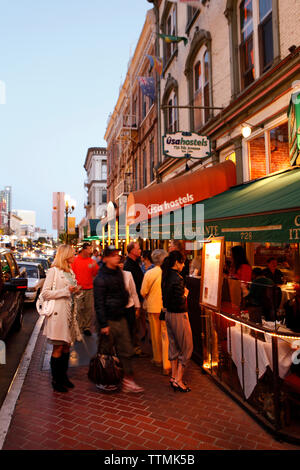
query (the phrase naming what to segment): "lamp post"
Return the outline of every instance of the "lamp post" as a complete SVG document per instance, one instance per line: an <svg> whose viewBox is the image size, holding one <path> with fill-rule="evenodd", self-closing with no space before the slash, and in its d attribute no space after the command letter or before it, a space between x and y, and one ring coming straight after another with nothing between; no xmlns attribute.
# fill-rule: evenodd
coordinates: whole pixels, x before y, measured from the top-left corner
<svg viewBox="0 0 300 470"><path fill-rule="evenodd" d="M68 244L68 216L74 211L76 204L77 203L73 200L71 198L68 194L66 194L64 199L65 201L65 211L66 229L66 244Z"/></svg>

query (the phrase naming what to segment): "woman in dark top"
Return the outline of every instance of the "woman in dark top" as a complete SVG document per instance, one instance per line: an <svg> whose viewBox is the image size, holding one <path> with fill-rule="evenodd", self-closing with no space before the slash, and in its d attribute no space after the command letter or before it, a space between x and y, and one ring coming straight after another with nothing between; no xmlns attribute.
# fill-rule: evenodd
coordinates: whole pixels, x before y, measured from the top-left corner
<svg viewBox="0 0 300 470"><path fill-rule="evenodd" d="M172 251L164 261L162 266L162 288L163 306L166 310L166 314L165 318L166 322L169 340L169 358L172 368L172 376L170 380L170 384L175 391L186 392L192 390L182 382L184 370L193 352L193 344L191 328L187 312L187 299L188 291L184 286L184 282L180 273L184 266L184 256L178 251Z"/></svg>

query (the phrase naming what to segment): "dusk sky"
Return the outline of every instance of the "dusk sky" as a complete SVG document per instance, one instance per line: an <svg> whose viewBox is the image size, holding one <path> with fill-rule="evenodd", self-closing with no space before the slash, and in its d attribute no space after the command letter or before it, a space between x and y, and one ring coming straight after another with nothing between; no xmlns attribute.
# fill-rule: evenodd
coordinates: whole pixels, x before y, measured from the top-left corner
<svg viewBox="0 0 300 470"><path fill-rule="evenodd" d="M107 146L104 137L108 116L115 106L121 85L126 75L129 58L133 52L144 23L146 13L152 6L145 0L15 0L11 2L0 0L0 83L5 83L6 103L0 105L0 189L7 185L12 185L12 209L36 210L37 225L52 232L52 193L59 190L70 194L77 202L76 223L80 222L85 213L83 206L86 195L84 184L86 174L83 167L88 147Z"/></svg>

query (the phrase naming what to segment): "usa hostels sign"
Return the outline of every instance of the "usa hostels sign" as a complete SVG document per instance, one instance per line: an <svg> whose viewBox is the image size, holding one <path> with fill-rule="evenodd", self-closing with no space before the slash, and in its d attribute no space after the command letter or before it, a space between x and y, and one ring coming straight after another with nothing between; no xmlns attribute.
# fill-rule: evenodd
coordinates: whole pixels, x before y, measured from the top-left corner
<svg viewBox="0 0 300 470"><path fill-rule="evenodd" d="M206 158L210 156L210 140L206 136L202 136L196 133L186 132L176 132L178 133L167 134L163 136L163 153L166 157L179 158L185 158L189 157L192 158L201 159Z"/></svg>

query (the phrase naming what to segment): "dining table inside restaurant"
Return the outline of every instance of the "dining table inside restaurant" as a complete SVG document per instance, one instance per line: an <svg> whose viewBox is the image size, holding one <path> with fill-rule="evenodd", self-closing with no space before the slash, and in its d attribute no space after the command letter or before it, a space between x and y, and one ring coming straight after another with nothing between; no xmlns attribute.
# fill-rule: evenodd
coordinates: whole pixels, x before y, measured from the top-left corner
<svg viewBox="0 0 300 470"><path fill-rule="evenodd" d="M257 339L250 334L250 328L244 325L238 324L227 328L227 349L237 369L238 377L246 399L248 399L256 386L258 381L265 373L268 366L273 370L272 343L272 338L271 331L274 332L275 322L263 322L263 326L270 329L270 333L263 333L265 340ZM279 375L283 380L289 372L292 363L294 339L278 337L278 359ZM283 326L277 331L278 335L280 331L293 334L294 333ZM257 344L257 360L256 357L256 342Z"/></svg>

